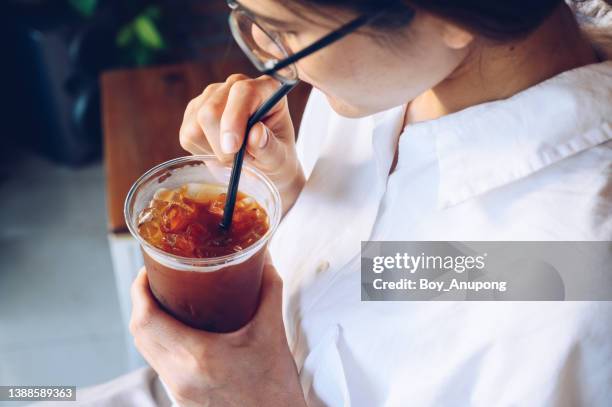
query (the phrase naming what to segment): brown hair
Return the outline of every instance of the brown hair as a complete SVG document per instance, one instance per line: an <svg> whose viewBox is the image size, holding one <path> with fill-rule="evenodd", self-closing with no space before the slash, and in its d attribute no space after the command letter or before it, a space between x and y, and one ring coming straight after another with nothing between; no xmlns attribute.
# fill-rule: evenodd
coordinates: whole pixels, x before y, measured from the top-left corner
<svg viewBox="0 0 612 407"><path fill-rule="evenodd" d="M453 21L462 26L488 38L496 40L505 40L517 38L526 35L538 27L546 17L550 15L563 0L412 0L286 0L285 3L296 3L302 6L324 6L337 7L354 11L359 14L368 14L375 13L382 9L387 11L372 23L372 27L386 32L407 25L417 9L425 10Z"/></svg>

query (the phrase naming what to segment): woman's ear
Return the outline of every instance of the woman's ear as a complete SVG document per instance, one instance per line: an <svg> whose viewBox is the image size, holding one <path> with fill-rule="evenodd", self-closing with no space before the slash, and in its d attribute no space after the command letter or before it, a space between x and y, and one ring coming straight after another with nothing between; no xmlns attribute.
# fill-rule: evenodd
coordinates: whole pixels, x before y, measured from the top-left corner
<svg viewBox="0 0 612 407"><path fill-rule="evenodd" d="M452 49L457 50L463 49L472 43L474 39L474 35L467 30L461 27L450 22L444 21L442 29L442 39L446 46Z"/></svg>

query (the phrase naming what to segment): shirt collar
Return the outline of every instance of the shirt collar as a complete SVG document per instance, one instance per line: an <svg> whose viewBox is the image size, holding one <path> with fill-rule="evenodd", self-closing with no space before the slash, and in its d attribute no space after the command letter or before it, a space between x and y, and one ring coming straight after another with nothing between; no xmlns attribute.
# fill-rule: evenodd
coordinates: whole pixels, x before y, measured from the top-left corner
<svg viewBox="0 0 612 407"><path fill-rule="evenodd" d="M407 126L401 138L421 136L424 131L435 138L440 178L438 193L438 207L443 208L460 203L468 199L525 177L570 156L612 139L612 60L565 72L506 99L482 104L430 121Z"/></svg>
<svg viewBox="0 0 612 407"><path fill-rule="evenodd" d="M372 147L377 166L378 179L384 186L389 175L390 170L394 157L400 135L402 132L402 127L404 120L404 116L406 105L404 104L382 112L370 116L370 125L372 129Z"/></svg>

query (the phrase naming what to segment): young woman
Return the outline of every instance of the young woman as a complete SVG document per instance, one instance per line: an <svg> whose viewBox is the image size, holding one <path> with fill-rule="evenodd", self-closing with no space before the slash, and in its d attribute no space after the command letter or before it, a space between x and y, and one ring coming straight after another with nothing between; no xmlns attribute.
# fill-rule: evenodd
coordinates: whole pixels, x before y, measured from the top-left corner
<svg viewBox="0 0 612 407"><path fill-rule="evenodd" d="M606 48L586 39L569 7L561 0L441 0L242 0L232 3L235 35L252 59L263 68L273 66L276 59L297 54L328 34L341 32L329 44L266 76L251 78L237 74L207 88L187 106L180 134L181 145L192 153L211 153L228 163L239 147L247 119L279 86L277 79L308 81L313 87L297 141L285 99L249 133L247 161L267 173L280 189L286 214L270 246L270 260L265 270L262 302L254 321L236 333L220 335L193 330L166 315L154 304L143 269L134 284L132 330L137 346L181 406L237 406L508 406L603 406L612 404L612 305L605 302L360 302L360 241L365 240L610 240L612 233L612 61L607 61Z"/></svg>

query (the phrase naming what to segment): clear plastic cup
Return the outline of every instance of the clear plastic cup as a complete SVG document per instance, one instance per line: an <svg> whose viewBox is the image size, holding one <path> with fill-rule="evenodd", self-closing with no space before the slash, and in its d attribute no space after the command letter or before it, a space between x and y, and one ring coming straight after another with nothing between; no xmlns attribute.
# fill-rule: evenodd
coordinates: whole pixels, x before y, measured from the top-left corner
<svg viewBox="0 0 612 407"><path fill-rule="evenodd" d="M187 258L165 252L153 246L139 235L137 219L140 212L149 205L157 190L161 188L173 189L188 183L200 183L227 186L232 168L221 163L212 155L195 155L170 160L153 168L140 177L131 188L126 199L124 210L127 225L131 233L140 243L152 293L162 307L174 317L195 328L216 332L229 332L237 330L251 320L258 307L265 253L268 242L281 220L281 199L278 191L272 182L261 172L247 164L243 166L239 187L240 191L254 198L268 214L269 228L260 239L245 249L225 256L209 258Z"/></svg>

